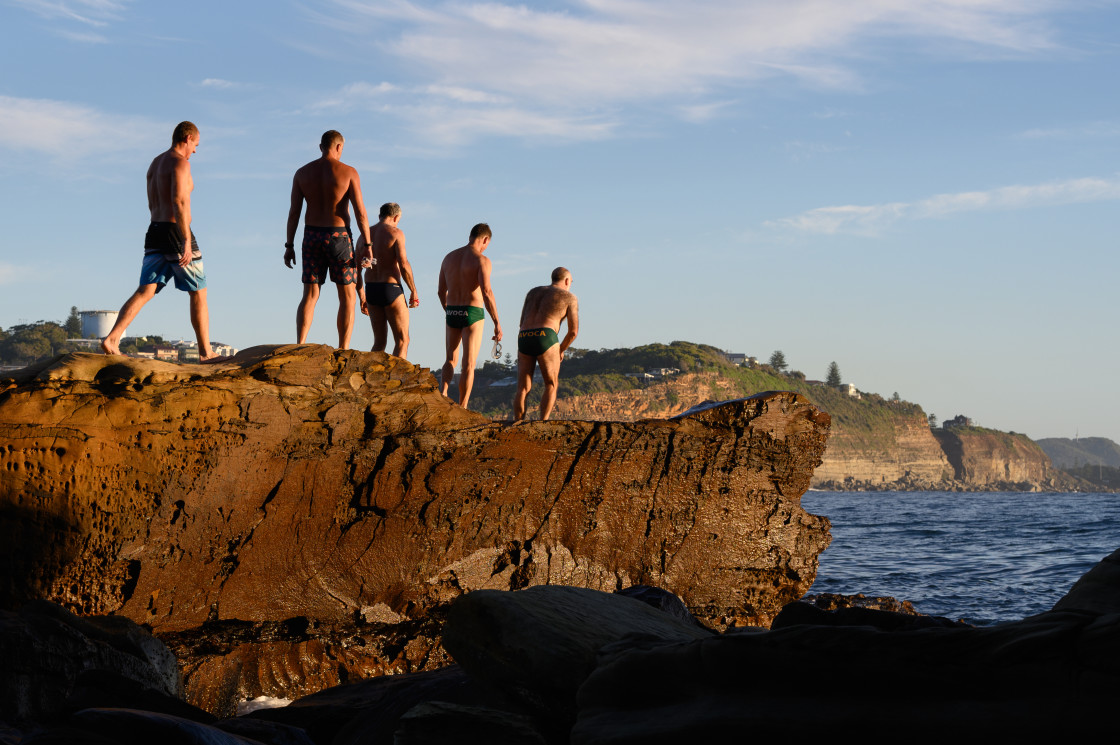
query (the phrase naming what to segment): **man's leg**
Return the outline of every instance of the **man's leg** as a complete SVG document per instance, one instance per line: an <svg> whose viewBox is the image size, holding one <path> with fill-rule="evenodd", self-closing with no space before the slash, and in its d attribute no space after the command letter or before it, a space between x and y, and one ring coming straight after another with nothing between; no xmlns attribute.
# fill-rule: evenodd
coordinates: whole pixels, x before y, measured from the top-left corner
<svg viewBox="0 0 1120 745"><path fill-rule="evenodd" d="M339 308L337 320L337 326L339 337L339 343L338 348L343 350L348 349L354 323L354 313L356 306L356 293L354 284L339 284L337 287L339 299Z"/></svg>
<svg viewBox="0 0 1120 745"><path fill-rule="evenodd" d="M370 321L374 339L372 350L374 352L384 351L387 345L388 329L385 310L382 306L367 304L367 310Z"/></svg>
<svg viewBox="0 0 1120 745"><path fill-rule="evenodd" d="M537 358L518 352L518 385L514 400L514 421L521 421L525 415L525 402L532 385L532 377L536 366Z"/></svg>
<svg viewBox="0 0 1120 745"><path fill-rule="evenodd" d="M410 340L409 333L409 312L406 299L403 294L398 297L388 306L384 308L384 316L392 332L395 342L393 355L402 359L407 357L408 348Z"/></svg>
<svg viewBox="0 0 1120 745"><path fill-rule="evenodd" d="M485 321L479 321L463 329L463 348L464 356L460 374L459 386L460 398L459 403L463 408L467 408L473 384L475 368L482 342L485 325Z"/></svg>
<svg viewBox="0 0 1120 745"><path fill-rule="evenodd" d="M540 365L543 382L542 398L540 405L540 417L543 422L548 420L556 400L558 389L558 376L560 364L559 344L552 346L536 359Z"/></svg>
<svg viewBox="0 0 1120 745"><path fill-rule="evenodd" d="M297 328L297 344L304 344L312 324L315 308L320 292L320 286L315 283L305 283L303 287L303 296L297 308L296 324Z"/></svg>
<svg viewBox="0 0 1120 745"><path fill-rule="evenodd" d="M192 325L195 331L199 349L199 356L200 362L212 359L216 357L211 347L209 338L207 292L206 287L202 289L188 292L190 299L190 316Z"/></svg>
<svg viewBox="0 0 1120 745"><path fill-rule="evenodd" d="M120 355L119 344L124 332L134 319L142 307L154 297L158 286L154 283L141 285L137 289L124 304L118 314L118 318L110 332L101 342L101 347L106 354Z"/></svg>
<svg viewBox="0 0 1120 745"><path fill-rule="evenodd" d="M441 370L440 392L443 396L448 396L449 385L454 376L454 370L458 360L460 342L462 338L463 329L446 326L446 333L445 337L446 349L445 362Z"/></svg>

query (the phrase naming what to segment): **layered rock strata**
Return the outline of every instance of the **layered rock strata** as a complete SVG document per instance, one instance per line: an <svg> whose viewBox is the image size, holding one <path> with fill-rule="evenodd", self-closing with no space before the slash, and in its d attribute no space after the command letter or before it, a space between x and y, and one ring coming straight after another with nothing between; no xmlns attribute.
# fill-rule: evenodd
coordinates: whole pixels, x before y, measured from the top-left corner
<svg viewBox="0 0 1120 745"><path fill-rule="evenodd" d="M1062 476L1053 470L1049 458L1038 444L1025 435L978 428L953 428L935 429L934 434L953 468L955 480L982 486L1011 487L1044 485Z"/></svg>
<svg viewBox="0 0 1120 745"><path fill-rule="evenodd" d="M873 434L837 427L832 435L821 466L814 474L813 487L857 488L894 487L929 488L952 480L954 476L952 468L938 441L931 433L928 422L921 414L909 416L897 416L892 420L880 423L879 430Z"/></svg>
<svg viewBox="0 0 1120 745"><path fill-rule="evenodd" d="M763 394L679 418L627 423L563 421L503 425L462 409L438 393L428 371L387 355L337 351L320 345L252 348L219 365L195 366L75 353L0 380L0 560L5 565L0 601L7 608L34 598L50 598L82 614L116 612L167 635L221 622L288 622L318 627L395 625L422 620L465 591L559 584L614 590L638 583L668 588L710 625L767 624L785 603L802 595L814 579L818 554L828 544L828 520L805 513L798 504L824 449L830 419L794 393ZM231 645L235 669L271 664ZM366 663L347 662L319 685L360 673ZM327 639L322 655L338 652ZM273 654L292 654L281 644Z"/></svg>

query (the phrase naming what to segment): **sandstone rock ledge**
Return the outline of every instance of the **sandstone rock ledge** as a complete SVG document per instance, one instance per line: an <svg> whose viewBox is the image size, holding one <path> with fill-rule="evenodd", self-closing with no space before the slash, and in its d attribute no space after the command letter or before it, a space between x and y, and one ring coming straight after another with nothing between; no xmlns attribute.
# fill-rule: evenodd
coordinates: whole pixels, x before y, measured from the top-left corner
<svg viewBox="0 0 1120 745"><path fill-rule="evenodd" d="M824 449L830 419L794 393L766 393L676 419L625 423L562 421L507 425L464 410L439 394L428 371L382 353L341 352L321 345L254 347L221 364L201 366L85 354L68 355L0 380L0 562L0 605L13 608L33 598L51 599L80 614L116 612L166 635L220 622L400 624L420 620L466 591L560 584L612 591L640 583L677 593L697 616L713 627L768 623L784 604L801 596L814 580L818 554L829 544L828 520L805 513L798 504Z"/></svg>

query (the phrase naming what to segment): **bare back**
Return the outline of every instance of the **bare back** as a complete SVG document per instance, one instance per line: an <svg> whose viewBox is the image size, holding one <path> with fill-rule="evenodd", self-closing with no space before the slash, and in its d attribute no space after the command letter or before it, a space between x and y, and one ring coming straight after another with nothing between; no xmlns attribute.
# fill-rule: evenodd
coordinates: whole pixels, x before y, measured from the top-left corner
<svg viewBox="0 0 1120 745"><path fill-rule="evenodd" d="M401 229L383 222L379 222L370 228L370 238L374 260L374 266L366 270L365 277L365 282L384 282L400 284L401 278L401 250L404 245L404 234Z"/></svg>
<svg viewBox="0 0 1120 745"><path fill-rule="evenodd" d="M147 196L152 222L180 222L183 201L188 205L193 188L193 179L190 172L189 160L178 153L172 148L154 158L146 174Z"/></svg>
<svg viewBox="0 0 1120 745"><path fill-rule="evenodd" d="M446 289L445 305L450 306L467 306L484 307L483 283L488 284L490 259L472 250L470 246L465 246L449 252L441 263L440 282Z"/></svg>
<svg viewBox="0 0 1120 745"><path fill-rule="evenodd" d="M550 328L555 331L559 331L560 324L576 307L576 296L569 291L549 285L534 288L526 294L520 325L520 329Z"/></svg>
<svg viewBox="0 0 1120 745"><path fill-rule="evenodd" d="M364 211L359 196L358 175L356 169L338 160L324 157L311 162L300 168L295 174L293 188L293 203L298 196L307 202L304 224L319 227L349 226L349 204L354 203L356 211Z"/></svg>

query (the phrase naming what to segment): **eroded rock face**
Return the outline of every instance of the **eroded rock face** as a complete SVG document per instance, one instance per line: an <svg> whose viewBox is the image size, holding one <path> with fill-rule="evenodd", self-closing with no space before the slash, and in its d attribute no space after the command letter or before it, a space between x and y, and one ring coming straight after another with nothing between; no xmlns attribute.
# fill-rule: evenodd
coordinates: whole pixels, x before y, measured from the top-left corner
<svg viewBox="0 0 1120 745"><path fill-rule="evenodd" d="M83 613L114 611L166 633L220 620L265 621L301 617L331 622L361 619L389 624L418 617L466 591L560 584L612 590L638 583L663 587L681 596L694 614L714 625L763 623L809 587L828 536L828 520L804 513L798 502L824 449L830 419L794 393L767 393L680 419L629 423L561 421L505 425L464 410L439 394L428 371L387 355L295 345L253 348L220 365L196 366L74 353L0 383L0 498L8 541L0 551L14 571L5 576L4 604L45 596Z"/></svg>
<svg viewBox="0 0 1120 745"><path fill-rule="evenodd" d="M934 432L954 470L954 476L957 480L976 485L1036 491L1062 475L1052 469L1050 460L1038 444L1025 435L975 428L942 428Z"/></svg>

